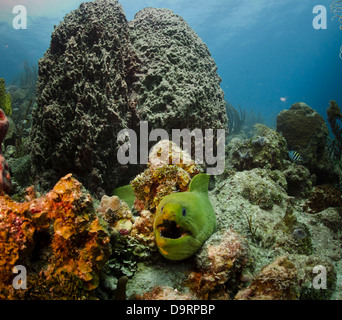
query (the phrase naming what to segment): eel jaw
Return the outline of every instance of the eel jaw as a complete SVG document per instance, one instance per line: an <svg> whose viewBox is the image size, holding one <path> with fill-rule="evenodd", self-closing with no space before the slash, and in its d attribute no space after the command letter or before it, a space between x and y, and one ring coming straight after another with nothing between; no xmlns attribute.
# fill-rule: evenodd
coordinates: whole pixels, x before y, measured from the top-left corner
<svg viewBox="0 0 342 320"><path fill-rule="evenodd" d="M171 220L163 220L163 222L156 227L159 232L160 237L168 239L172 239L176 240L187 236L191 236L192 235L191 231L188 230L178 225L175 221Z"/></svg>

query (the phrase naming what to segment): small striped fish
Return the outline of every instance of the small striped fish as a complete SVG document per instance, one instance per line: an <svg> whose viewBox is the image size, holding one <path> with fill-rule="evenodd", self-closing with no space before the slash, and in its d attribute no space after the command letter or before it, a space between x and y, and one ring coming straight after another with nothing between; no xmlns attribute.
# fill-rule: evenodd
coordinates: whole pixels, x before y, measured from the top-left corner
<svg viewBox="0 0 342 320"><path fill-rule="evenodd" d="M291 149L288 153L290 159L294 162L301 162L302 160L301 156L300 155L297 151L292 150Z"/></svg>

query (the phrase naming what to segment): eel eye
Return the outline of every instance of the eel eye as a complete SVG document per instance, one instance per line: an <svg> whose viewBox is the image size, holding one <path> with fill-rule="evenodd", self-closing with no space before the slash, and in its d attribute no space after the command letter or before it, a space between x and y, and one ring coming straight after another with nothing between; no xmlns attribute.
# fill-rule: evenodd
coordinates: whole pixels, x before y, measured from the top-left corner
<svg viewBox="0 0 342 320"><path fill-rule="evenodd" d="M186 209L187 208L182 208L182 216L185 217L187 212Z"/></svg>
<svg viewBox="0 0 342 320"><path fill-rule="evenodd" d="M161 212L163 212L164 208L164 204L161 208Z"/></svg>

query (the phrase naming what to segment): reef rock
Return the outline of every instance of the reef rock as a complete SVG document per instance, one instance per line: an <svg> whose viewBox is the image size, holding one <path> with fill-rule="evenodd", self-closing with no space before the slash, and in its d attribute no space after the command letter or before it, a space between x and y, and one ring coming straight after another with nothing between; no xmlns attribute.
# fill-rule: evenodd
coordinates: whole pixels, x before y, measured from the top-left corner
<svg viewBox="0 0 342 320"><path fill-rule="evenodd" d="M100 195L109 194L128 173L132 176L136 175L137 169L120 164L117 159L117 152L120 145L117 140L118 132L122 129L129 128L139 134L139 120L148 120L150 129L157 128L165 129L170 135L172 128L188 129L225 128L227 121L223 91L220 87L220 79L216 72L217 68L206 46L184 20L169 10L147 8L138 13L133 21L128 24L121 5L115 0L98 0L93 2L82 3L78 9L68 14L52 33L50 47L39 61L39 79L37 89L37 107L34 111L31 135L31 152L35 174L43 188L49 187L65 174L71 172L81 181L88 190Z"/></svg>
<svg viewBox="0 0 342 320"><path fill-rule="evenodd" d="M297 283L297 271L295 265L284 256L277 258L274 262L264 267L259 274L257 274L250 286L243 290L239 291L235 298L237 300L296 300L299 295L299 287Z"/></svg>
<svg viewBox="0 0 342 320"><path fill-rule="evenodd" d="M309 168L312 173L316 173L319 179L326 179L329 168L331 169L325 146L326 146L326 141L329 131L323 117L314 110L304 103L296 103L291 106L289 110L282 110L277 117L277 131L282 133L287 142L288 150L296 150L301 156L305 165Z"/></svg>
<svg viewBox="0 0 342 320"><path fill-rule="evenodd" d="M153 288L152 292L147 292L140 296L138 296L139 301L140 300L197 300L196 296L190 293L182 293L177 290L170 287L162 287L158 286Z"/></svg>
<svg viewBox="0 0 342 320"><path fill-rule="evenodd" d="M100 273L111 252L108 232L99 218L95 213L90 195L86 193L81 184L69 174L61 179L49 193L39 198L35 198L33 189L29 189L29 201L21 203L15 202L7 196L0 196L0 298L13 299L83 299L92 297L90 292L98 286ZM15 290L12 285L13 275L12 270L15 265L23 265L29 275L25 290Z"/></svg>
<svg viewBox="0 0 342 320"><path fill-rule="evenodd" d="M168 9L145 8L137 13L134 18L129 24L132 44L142 63L142 76L135 85L134 89L139 101L139 114L143 120L147 120L155 128L163 128L170 133L171 129L181 129L186 128L190 130L197 128L204 129L226 128L227 118L223 91L220 87L221 80L217 73L217 67L206 45L182 18Z"/></svg>
<svg viewBox="0 0 342 320"><path fill-rule="evenodd" d="M235 169L239 171L250 170L254 168L277 169L282 169L287 152L287 147L286 140L277 132L261 124L256 124L254 127L253 137L245 140L243 142L237 139L232 139L227 147L227 166Z"/></svg>
<svg viewBox="0 0 342 320"><path fill-rule="evenodd" d="M222 296L227 297L225 285L228 280L232 281L232 278L236 277L236 274L240 274L242 270L247 264L249 256L249 252L247 242L243 237L231 229L227 230L222 229L209 238L196 256L196 264L199 271L190 273L187 283L190 289L203 299L214 298Z"/></svg>
<svg viewBox="0 0 342 320"><path fill-rule="evenodd" d="M305 203L304 206L305 211L309 213L316 213L324 210L330 207L342 207L342 192L339 190L328 184L324 185L319 185L315 187Z"/></svg>
<svg viewBox="0 0 342 320"><path fill-rule="evenodd" d="M134 75L137 71L137 59L130 46L127 21L121 6L114 2L106 1L96 1L81 4L78 9L66 15L63 21L55 29L52 34L50 47L39 61L39 79L37 87L37 108L33 113L33 121L31 134L33 165L42 185L53 183L66 173L71 172L77 175L87 189L100 194L105 190L111 191L118 181L118 171L122 175L126 168L119 165L117 159L118 142L117 133L124 128L135 128L137 118L135 106L136 100L132 98L131 86L135 79Z"/></svg>
<svg viewBox="0 0 342 320"><path fill-rule="evenodd" d="M110 197L105 194L101 199L100 205L97 210L101 217L108 223L109 229L113 228L119 232L128 234L131 230L134 222L132 218L132 214L128 206L125 202L120 200L119 197L115 196Z"/></svg>
<svg viewBox="0 0 342 320"><path fill-rule="evenodd" d="M202 171L201 167L195 163L187 152L182 150L173 142L166 140L162 140L153 147L149 155L148 168L142 173L135 177L131 184L137 199L135 203L137 210L139 202L143 208L150 210L154 212L161 199L166 196L177 191L182 192L188 190L188 185L193 177ZM179 159L183 161L177 161L177 164L172 164L172 159Z"/></svg>

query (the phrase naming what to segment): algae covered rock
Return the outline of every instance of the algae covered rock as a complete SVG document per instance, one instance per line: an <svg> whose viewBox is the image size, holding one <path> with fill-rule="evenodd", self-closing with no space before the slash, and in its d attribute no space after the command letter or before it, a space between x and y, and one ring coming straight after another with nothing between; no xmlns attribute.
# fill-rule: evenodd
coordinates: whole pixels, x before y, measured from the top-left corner
<svg viewBox="0 0 342 320"><path fill-rule="evenodd" d="M342 229L342 208L340 207L335 207L337 208L330 207L318 213L318 219L327 227L334 232L338 233L337 232Z"/></svg>
<svg viewBox="0 0 342 320"><path fill-rule="evenodd" d="M256 276L251 284L248 288L242 290L235 296L235 300L297 300L299 293L299 286L297 282L297 270L294 264L285 255L277 258L274 262L264 267Z"/></svg>
<svg viewBox="0 0 342 320"><path fill-rule="evenodd" d="M308 256L304 255L290 255L289 258L294 264L297 270L297 280L300 290L299 300L326 300L331 298L337 283L337 273L331 261L326 258L313 255ZM324 279L320 276L324 275Z"/></svg>
<svg viewBox="0 0 342 320"><path fill-rule="evenodd" d="M95 213L90 195L86 193L81 184L69 174L61 179L50 192L43 196L35 199L33 191L30 201L20 203L12 200L7 196L0 196L0 258L0 298L15 299L82 299L94 297L92 294L99 284L99 279L102 268L107 260L111 251L109 244L109 236L104 224ZM26 290L15 290L12 285L13 275L12 270L14 266L23 264L30 275L27 279Z"/></svg>
<svg viewBox="0 0 342 320"><path fill-rule="evenodd" d="M324 150L325 140L328 134L328 129L322 116L321 116L314 110L304 103L296 103L291 106L289 110L282 110L277 117L277 131L282 133L286 140L287 141L289 150L296 150L299 152L308 149L304 156L308 157L316 155L316 152L321 152Z"/></svg>
<svg viewBox="0 0 342 320"><path fill-rule="evenodd" d="M60 177L69 172L73 172L80 179L87 189L100 194L108 193L117 185L119 174L123 175L127 168L120 165L117 160L118 141L117 134L123 128L136 128L137 112L135 108L136 100L132 98L131 89L137 67L136 57L130 45L127 21L122 8L116 1L99 0L94 2L82 3L78 9L66 15L64 19L54 30L51 37L51 45L39 61L39 79L37 87L37 107L34 111L31 135L33 164L37 175L43 187L55 183Z"/></svg>
<svg viewBox="0 0 342 320"><path fill-rule="evenodd" d="M283 172L287 182L287 191L288 195L301 198L305 198L309 195L312 190L312 181L309 170L305 167L295 163L291 163Z"/></svg>
<svg viewBox="0 0 342 320"><path fill-rule="evenodd" d="M231 182L240 190L240 195L246 199L251 203L257 205L262 209L267 210L271 210L274 205L280 205L284 202L282 201L287 198L286 191L287 184L281 172L268 172L267 170L258 168L249 171L237 172Z"/></svg>
<svg viewBox="0 0 342 320"><path fill-rule="evenodd" d="M120 145L116 138L121 129L131 129L140 136L139 120L148 120L148 132L142 133L144 140L152 129L159 128L166 130L170 134L172 129L225 129L227 121L224 98L216 65L207 47L183 19L167 9L145 9L138 13L133 21L128 24L121 5L115 0L98 0L93 2L82 3L78 9L68 14L52 33L50 47L39 61L39 78L37 88L37 107L32 114L33 118L31 136L31 153L35 174L43 188L47 188L65 174L71 172L92 192L99 195L108 194L117 186L121 179L128 179L135 175L139 168L120 164L116 155ZM130 177L124 176L129 173Z"/></svg>
<svg viewBox="0 0 342 320"><path fill-rule="evenodd" d="M287 142L288 150L295 150L300 154L304 164L309 168L310 172L317 174L318 179L323 181L337 179L331 174L332 168L326 149L326 141L329 131L327 126L322 116L317 112L304 103L300 102L292 105L289 110L282 110L277 117L277 131L281 133Z"/></svg>
<svg viewBox="0 0 342 320"><path fill-rule="evenodd" d="M139 114L143 120L147 120L156 128L162 128L166 130L187 128L191 130L196 128L207 129L226 128L227 118L225 108L224 94L220 86L221 80L217 73L217 67L206 45L190 27L185 20L168 9L145 8L137 13L130 23L130 35L132 44L142 63L142 75L135 85L134 90L138 97L139 109Z"/></svg>
<svg viewBox="0 0 342 320"><path fill-rule="evenodd" d="M252 138L242 141L232 140L230 144L227 147L227 166L232 167L238 171L249 170L256 168L262 168L274 170L277 169L282 169L284 165L284 160L287 153L287 145L285 139L277 132L261 124L256 124L254 127L254 134Z"/></svg>
<svg viewBox="0 0 342 320"><path fill-rule="evenodd" d="M223 296L227 295L224 291L226 290L225 285L228 281L232 284L236 279L237 275L240 275L243 269L247 265L249 258L249 249L246 239L233 230L232 229L228 230L222 229L211 236L205 243L199 252L196 256L196 266L199 271L190 273L187 284L191 290L199 297L207 299L211 297L212 298L219 295ZM231 284L229 290L232 290Z"/></svg>
<svg viewBox="0 0 342 320"><path fill-rule="evenodd" d="M309 196L304 205L306 212L312 213L316 213L324 210L330 207L342 207L342 192L339 190L328 184L323 185L319 185L314 188L312 192Z"/></svg>

